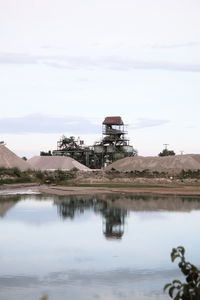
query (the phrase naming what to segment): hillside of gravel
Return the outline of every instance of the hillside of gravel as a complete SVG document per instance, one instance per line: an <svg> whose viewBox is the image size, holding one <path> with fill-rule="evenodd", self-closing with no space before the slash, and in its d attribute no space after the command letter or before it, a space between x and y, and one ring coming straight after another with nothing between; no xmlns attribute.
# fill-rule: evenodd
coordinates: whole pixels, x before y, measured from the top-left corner
<svg viewBox="0 0 200 300"><path fill-rule="evenodd" d="M0 167L7 168L15 168L15 167L23 171L30 169L30 165L24 160L18 156L10 150L4 145L0 145Z"/></svg>
<svg viewBox="0 0 200 300"><path fill-rule="evenodd" d="M31 166L32 169L37 170L58 170L56 169L65 170L70 170L75 168L82 171L90 171L90 169L77 161L69 157L61 156L35 156L28 160L28 161Z"/></svg>
<svg viewBox="0 0 200 300"><path fill-rule="evenodd" d="M161 157L145 157L139 156L129 157L116 161L107 167L106 170L111 170L112 168L121 172L125 172L138 171L148 170L151 172L157 171L158 172L165 172L169 173L174 174L180 173L183 170L196 170L200 169L200 155L198 154L188 154L186 155L181 155Z"/></svg>

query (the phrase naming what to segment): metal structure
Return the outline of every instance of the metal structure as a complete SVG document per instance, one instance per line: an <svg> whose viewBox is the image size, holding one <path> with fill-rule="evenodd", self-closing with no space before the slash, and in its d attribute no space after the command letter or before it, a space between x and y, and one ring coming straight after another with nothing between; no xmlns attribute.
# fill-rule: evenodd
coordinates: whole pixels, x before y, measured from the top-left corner
<svg viewBox="0 0 200 300"><path fill-rule="evenodd" d="M68 156L73 158L90 168L96 169L104 167L116 160L126 157L136 155L137 151L129 144L129 140L126 136L127 132L125 129L125 126L120 116L114 116L110 117L106 117L102 124L102 139L98 142L91 146L85 146L83 141L78 138L77 140L72 136L68 138L64 136L57 142L57 150L53 150L52 155L57 156Z"/></svg>
<svg viewBox="0 0 200 300"><path fill-rule="evenodd" d="M90 164L89 160L89 156L91 156L93 152L92 148L84 145L84 141L79 138L76 140L75 141L75 137L72 136L68 138L67 137L63 135L61 139L57 142L57 150L53 150L52 153L53 156L66 156L71 157L75 159L81 163L87 166L91 165Z"/></svg>
<svg viewBox="0 0 200 300"><path fill-rule="evenodd" d="M168 148L169 144L162 144L164 145L166 150L168 150Z"/></svg>
<svg viewBox="0 0 200 300"><path fill-rule="evenodd" d="M116 116L112 117L106 117L102 124L102 133L103 137L102 140L94 145L94 152L97 163L95 163L102 166L106 166L116 160L129 156L133 156L137 153L132 146L129 145L129 140L126 136L127 132L125 129L125 126L120 116Z"/></svg>

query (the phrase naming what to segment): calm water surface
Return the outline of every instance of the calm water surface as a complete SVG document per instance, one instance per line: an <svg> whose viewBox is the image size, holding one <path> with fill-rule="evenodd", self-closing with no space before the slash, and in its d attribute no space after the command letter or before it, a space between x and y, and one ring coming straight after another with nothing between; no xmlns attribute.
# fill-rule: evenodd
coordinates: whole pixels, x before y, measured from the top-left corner
<svg viewBox="0 0 200 300"><path fill-rule="evenodd" d="M56 300L79 299L83 300L98 299L133 299L137 300L170 299L162 291L164 284L176 278L182 278L176 263L172 264L170 260L170 253L172 248L182 244L186 249L186 257L195 264L199 264L200 244L199 240L200 216L200 200L192 198L166 197L161 197L100 196L64 196L66 197L31 195L12 195L8 196L0 196L0 300L38 300L42 295L47 295L49 300Z"/></svg>

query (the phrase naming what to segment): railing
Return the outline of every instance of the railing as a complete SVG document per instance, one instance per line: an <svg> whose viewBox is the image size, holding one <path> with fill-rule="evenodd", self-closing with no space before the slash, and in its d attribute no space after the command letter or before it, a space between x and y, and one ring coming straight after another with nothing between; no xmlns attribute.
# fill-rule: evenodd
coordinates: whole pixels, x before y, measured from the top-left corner
<svg viewBox="0 0 200 300"><path fill-rule="evenodd" d="M106 128L107 129L103 129L102 133L105 135L121 135L119 134L124 135L128 133L129 132L125 131L122 131L122 130Z"/></svg>

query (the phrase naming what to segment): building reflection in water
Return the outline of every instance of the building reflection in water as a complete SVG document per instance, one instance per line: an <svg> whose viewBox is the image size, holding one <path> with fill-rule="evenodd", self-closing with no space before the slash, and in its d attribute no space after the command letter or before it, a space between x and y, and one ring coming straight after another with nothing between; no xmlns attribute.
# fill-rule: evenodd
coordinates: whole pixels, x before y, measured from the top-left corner
<svg viewBox="0 0 200 300"><path fill-rule="evenodd" d="M118 208L109 208L104 212L103 217L104 215L103 226L103 230L104 236L108 239L121 239L124 233L124 228L125 218L127 214L127 212L122 210Z"/></svg>
<svg viewBox="0 0 200 300"><path fill-rule="evenodd" d="M57 207L58 214L64 219L68 218L72 219L88 210L93 209L96 214L100 214L103 219L103 232L104 236L108 239L121 239L124 233L124 229L125 219L127 215L127 210L110 206L106 201L95 198L87 199L83 197L83 198L71 196L66 199L60 199L53 201Z"/></svg>
<svg viewBox="0 0 200 300"><path fill-rule="evenodd" d="M124 234L124 224L129 211L135 211L180 211L189 212L192 210L200 210L200 197L186 197L164 196L124 195L108 194L106 195L90 195L74 196L76 195L65 196L23 195L11 195L7 196L3 195L0 196L0 219L5 217L8 212L21 200L31 200L40 201L51 200L56 207L59 216L64 219L74 219L75 217L92 210L97 214L101 215L103 220L102 229L104 235L106 239L116 239L120 240Z"/></svg>

